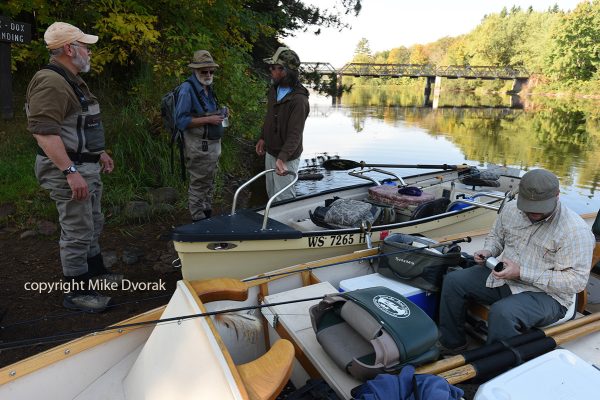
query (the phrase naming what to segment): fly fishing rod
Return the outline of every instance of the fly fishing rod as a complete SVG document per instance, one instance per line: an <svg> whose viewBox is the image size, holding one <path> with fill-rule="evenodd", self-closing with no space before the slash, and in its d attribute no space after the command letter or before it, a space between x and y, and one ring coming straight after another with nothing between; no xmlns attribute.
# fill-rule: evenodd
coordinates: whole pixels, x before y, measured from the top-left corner
<svg viewBox="0 0 600 400"><path fill-rule="evenodd" d="M480 376L488 377L497 375L523 362L528 361L536 357L546 353L554 349L558 346L569 341L600 331L600 319L591 323L560 333L527 343L517 347L503 351L485 359L481 359L457 368L452 369L439 374L451 384L456 384Z"/></svg>
<svg viewBox="0 0 600 400"><path fill-rule="evenodd" d="M515 348L537 340L563 333L600 320L600 312L596 312L581 318L575 319L559 325L550 327L543 329L535 329L510 338L502 342L497 342L479 347L475 349L466 351L461 354L445 359L421 366L416 369L416 373L423 374L439 374L454 369L481 359L487 358L499 353L509 348Z"/></svg>

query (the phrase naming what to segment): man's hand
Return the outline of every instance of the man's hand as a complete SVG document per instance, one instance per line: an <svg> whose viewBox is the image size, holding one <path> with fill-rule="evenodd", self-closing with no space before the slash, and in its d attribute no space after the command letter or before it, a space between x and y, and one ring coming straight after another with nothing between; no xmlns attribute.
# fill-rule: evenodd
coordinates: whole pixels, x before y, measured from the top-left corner
<svg viewBox="0 0 600 400"><path fill-rule="evenodd" d="M205 122L208 124L216 125L220 125L222 122L224 118L225 117L221 114L214 114L216 115L205 116Z"/></svg>
<svg viewBox="0 0 600 400"><path fill-rule="evenodd" d="M276 162L275 167L276 165L276 173L281 176L286 175L287 171L288 171L286 166L284 162L280 159L277 159Z"/></svg>
<svg viewBox="0 0 600 400"><path fill-rule="evenodd" d="M114 169L114 162L110 156L105 152L104 152L100 154L101 172L107 173L111 173Z"/></svg>
<svg viewBox="0 0 600 400"><path fill-rule="evenodd" d="M491 257L491 252L488 250L479 250L475 252L474 253L474 261L479 264L484 264L487 258Z"/></svg>
<svg viewBox="0 0 600 400"><path fill-rule="evenodd" d="M72 199L79 201L86 200L89 196L89 192L87 183L80 173L76 172L77 173L68 174L66 178L69 185L72 191Z"/></svg>
<svg viewBox="0 0 600 400"><path fill-rule="evenodd" d="M264 139L259 139L255 147L255 150L258 155L261 156L265 155L265 144Z"/></svg>
<svg viewBox="0 0 600 400"><path fill-rule="evenodd" d="M511 260L507 259L501 259L504 264L504 269L499 272L492 270L493 276L498 279L505 279L516 280L520 278L520 265L515 262Z"/></svg>

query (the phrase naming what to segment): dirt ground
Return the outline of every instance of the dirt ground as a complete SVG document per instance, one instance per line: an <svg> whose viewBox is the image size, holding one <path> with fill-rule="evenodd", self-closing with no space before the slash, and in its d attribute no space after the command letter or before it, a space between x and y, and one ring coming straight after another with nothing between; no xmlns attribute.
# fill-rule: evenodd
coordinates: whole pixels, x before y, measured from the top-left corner
<svg viewBox="0 0 600 400"><path fill-rule="evenodd" d="M169 238L173 226L188 222L186 212L179 216L164 218L162 222L105 228L100 240L103 251L115 251L119 259L112 268L115 272L122 273L130 282L157 283L152 287L111 291L105 294L112 296L114 305L104 313L92 314L70 311L62 307L63 292L55 290L50 293L38 293L27 286L34 282L58 282L62 277L59 256L58 233L50 236L39 235L21 239L19 231L15 232L5 228L0 235L0 341L4 344L18 340L29 339L106 326L167 303L174 290L176 281L182 278L180 269L168 268L168 261L177 257ZM59 344L29 346L0 352L0 366L4 366ZM122 259L123 254L126 249L134 249L140 260L128 266ZM163 268L156 268L162 262Z"/></svg>

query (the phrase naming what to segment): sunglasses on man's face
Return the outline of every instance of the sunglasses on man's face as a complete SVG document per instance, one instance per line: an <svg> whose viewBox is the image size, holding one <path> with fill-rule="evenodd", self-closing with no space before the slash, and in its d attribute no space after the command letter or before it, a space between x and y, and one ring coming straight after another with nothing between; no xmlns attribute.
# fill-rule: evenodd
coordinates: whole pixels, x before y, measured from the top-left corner
<svg viewBox="0 0 600 400"><path fill-rule="evenodd" d="M215 70L202 70L198 72L202 75L213 75L215 72Z"/></svg>
<svg viewBox="0 0 600 400"><path fill-rule="evenodd" d="M284 70L284 67L280 65L270 65L269 68L271 71L278 70Z"/></svg>

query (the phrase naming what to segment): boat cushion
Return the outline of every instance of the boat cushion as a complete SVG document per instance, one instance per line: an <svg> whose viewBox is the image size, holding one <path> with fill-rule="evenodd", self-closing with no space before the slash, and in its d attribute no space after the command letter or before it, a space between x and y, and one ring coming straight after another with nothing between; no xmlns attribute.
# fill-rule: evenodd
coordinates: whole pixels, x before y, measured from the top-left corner
<svg viewBox="0 0 600 400"><path fill-rule="evenodd" d="M423 192L418 196L398 193L400 189L396 186L386 185L381 185L369 188L369 199L375 202L393 206L400 214L410 217L416 208L422 204L434 200L435 196L431 193Z"/></svg>
<svg viewBox="0 0 600 400"><path fill-rule="evenodd" d="M438 335L437 327L425 312L403 296L388 288L380 286L336 294L327 295L320 303L310 308L311 322L318 341L326 352L338 366L357 379L364 380L371 379L378 374L397 372L405 364L419 365L438 358L438 351L435 345Z"/></svg>
<svg viewBox="0 0 600 400"><path fill-rule="evenodd" d="M381 249L382 256L380 260L377 272L389 278L400 280L410 285L429 291L439 291L442 284L443 277L449 267L458 266L461 262L461 247L456 245L417 249L426 245L436 244L432 239L398 233L389 236L384 239Z"/></svg>

